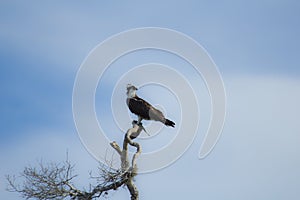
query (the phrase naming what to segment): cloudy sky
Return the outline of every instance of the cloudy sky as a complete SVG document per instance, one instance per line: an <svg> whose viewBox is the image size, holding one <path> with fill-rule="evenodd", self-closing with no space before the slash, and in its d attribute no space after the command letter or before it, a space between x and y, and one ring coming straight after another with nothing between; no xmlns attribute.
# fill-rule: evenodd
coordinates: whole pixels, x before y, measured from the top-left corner
<svg viewBox="0 0 300 200"><path fill-rule="evenodd" d="M46 161L63 161L68 150L70 158L76 165L79 188L84 186L90 181L86 178L91 169L96 169L98 163L88 152L79 139L73 119L72 108L72 92L76 74L82 62L96 45L115 34L130 29L144 27L159 27L173 29L188 35L204 47L218 67L224 82L227 98L227 114L224 128L219 142L209 156L200 161L197 156L210 120L209 98L202 77L196 77L187 64L163 52L145 51L120 58L104 76L98 87L96 97L97 116L105 131L116 133L107 133L109 139L121 141L122 134L113 121L110 106L110 99L115 83L122 74L119 69L126 64L122 70L149 62L156 62L167 64L185 75L197 94L201 120L198 134L190 148L172 165L156 172L138 175L136 182L142 199L186 199L231 200L300 199L300 129L299 122L300 82L299 41L300 29L300 2L291 0L233 1L224 2L206 1L149 1L106 2L94 1L86 3L77 1L0 1L0 63L1 67L0 80L1 95L0 158L0 198L10 200L21 199L18 194L6 192L4 174L17 174L27 165L33 165L41 158ZM164 90L155 86L141 89L140 94L151 102L163 105L163 109L176 121L180 120L180 115L168 100ZM173 138L171 129L163 129L162 133L164 141L158 144L157 137L141 140L145 151L153 151ZM111 199L127 199L128 195L125 189L110 193Z"/></svg>

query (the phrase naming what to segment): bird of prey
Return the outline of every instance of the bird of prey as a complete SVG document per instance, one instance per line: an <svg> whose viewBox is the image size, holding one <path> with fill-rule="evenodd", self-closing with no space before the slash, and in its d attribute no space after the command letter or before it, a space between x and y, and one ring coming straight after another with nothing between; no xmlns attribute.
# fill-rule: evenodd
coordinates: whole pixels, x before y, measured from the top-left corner
<svg viewBox="0 0 300 200"><path fill-rule="evenodd" d="M154 107L149 103L141 98L137 96L136 91L138 90L134 85L128 84L127 87L127 98L126 102L128 106L130 111L138 116L138 122L136 123L140 124L143 119L148 120L160 121L161 122L167 126L175 127L175 123L172 121L168 119L166 119L162 112Z"/></svg>

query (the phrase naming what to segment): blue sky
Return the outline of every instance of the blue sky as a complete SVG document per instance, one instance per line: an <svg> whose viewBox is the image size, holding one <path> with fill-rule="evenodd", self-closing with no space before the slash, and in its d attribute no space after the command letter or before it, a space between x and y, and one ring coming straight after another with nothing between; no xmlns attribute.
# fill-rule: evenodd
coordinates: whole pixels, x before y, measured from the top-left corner
<svg viewBox="0 0 300 200"><path fill-rule="evenodd" d="M1 67L0 80L1 95L0 158L1 165L0 178L0 197L7 199L19 199L18 195L5 192L4 174L18 173L29 163L35 163L37 159L52 160L63 160L67 149L80 174L79 184L83 185L89 181L84 178L97 164L80 143L73 120L72 111L72 90L76 74L82 61L95 46L110 36L129 29L150 26L169 28L182 32L193 38L205 48L218 66L224 80L227 94L227 116L222 136L213 152L205 160L197 160L197 154L204 135L200 133L191 147L182 158L169 167L162 170L137 177L137 184L140 189L142 199L153 199L153 190L163 199L201 198L210 200L227 199L299 199L300 171L300 137L299 116L300 88L299 35L300 3L296 1L228 1L224 2L206 1L149 1L107 2L93 1L88 3L69 1L0 1L0 63ZM112 195L112 199L123 199L128 196L127 191L119 191ZM203 108L204 124L208 123L209 115L204 111L208 111L205 101L199 106ZM138 54L140 63L150 58ZM109 89L99 88L101 92L109 94ZM199 127L203 132L207 126ZM103 106L108 102L103 100Z"/></svg>

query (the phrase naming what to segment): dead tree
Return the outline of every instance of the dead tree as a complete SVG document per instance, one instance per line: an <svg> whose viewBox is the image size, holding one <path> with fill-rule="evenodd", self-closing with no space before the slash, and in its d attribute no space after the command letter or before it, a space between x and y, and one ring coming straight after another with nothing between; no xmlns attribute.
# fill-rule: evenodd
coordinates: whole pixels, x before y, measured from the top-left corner
<svg viewBox="0 0 300 200"><path fill-rule="evenodd" d="M139 193L137 187L135 186L133 178L137 173L137 158L141 152L141 147L137 142L133 142L133 139L137 137L144 129L142 124L138 124L134 120L131 128L126 132L123 143L123 148L120 148L116 142L111 142L110 144L117 152L121 160L121 165L119 171L103 165L99 168L101 172L97 176L91 178L96 178L97 182L96 186L91 186L88 191L79 189L73 184L73 180L78 175L73 175L74 171L74 165L71 164L68 159L64 162L60 163L54 163L44 164L40 162L38 167L26 167L19 177L11 176L7 176L8 186L7 190L13 192L18 192L26 199L37 199L41 200L58 199L87 200L97 199L107 194L108 191L117 189L123 186L126 186L130 194L132 200L139 200ZM128 145L135 146L136 150L130 162L128 154ZM23 183L19 184L15 181L19 178L23 179Z"/></svg>

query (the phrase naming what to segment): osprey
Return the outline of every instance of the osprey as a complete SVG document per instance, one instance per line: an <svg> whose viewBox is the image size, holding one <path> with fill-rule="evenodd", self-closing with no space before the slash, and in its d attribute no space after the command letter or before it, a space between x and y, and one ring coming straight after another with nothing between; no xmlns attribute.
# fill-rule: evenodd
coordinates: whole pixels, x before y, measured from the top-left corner
<svg viewBox="0 0 300 200"><path fill-rule="evenodd" d="M166 119L161 111L155 108L149 103L136 95L136 91L139 90L134 86L128 83L127 88L127 99L126 101L130 111L138 116L138 120L137 124L140 124L143 119L148 120L160 121L161 122L167 126L172 126L173 128L176 124L172 121L168 119Z"/></svg>

